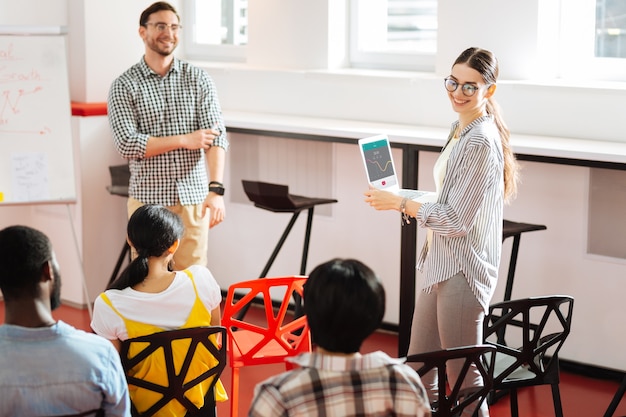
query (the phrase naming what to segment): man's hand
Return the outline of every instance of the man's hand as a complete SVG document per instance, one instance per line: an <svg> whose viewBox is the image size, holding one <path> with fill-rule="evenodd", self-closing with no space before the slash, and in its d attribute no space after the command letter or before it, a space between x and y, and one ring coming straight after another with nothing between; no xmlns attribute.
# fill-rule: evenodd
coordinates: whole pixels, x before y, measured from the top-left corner
<svg viewBox="0 0 626 417"><path fill-rule="evenodd" d="M214 139L220 134L217 130L209 129L200 129L184 136L183 148L191 150L200 149L209 149L213 144Z"/></svg>
<svg viewBox="0 0 626 417"><path fill-rule="evenodd" d="M223 221L225 217L225 206L223 197L213 192L209 192L203 203L202 213L202 217L204 217L207 210L209 210L210 220L209 227L211 228L217 225Z"/></svg>

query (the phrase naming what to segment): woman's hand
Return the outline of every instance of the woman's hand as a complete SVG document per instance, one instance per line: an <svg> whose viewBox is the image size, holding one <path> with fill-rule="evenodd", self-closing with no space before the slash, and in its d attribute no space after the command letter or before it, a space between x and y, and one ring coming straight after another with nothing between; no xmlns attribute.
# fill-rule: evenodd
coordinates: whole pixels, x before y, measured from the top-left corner
<svg viewBox="0 0 626 417"><path fill-rule="evenodd" d="M371 186L364 194L365 198L364 201L372 207L377 210L399 210L402 201L402 197L387 191L379 190Z"/></svg>

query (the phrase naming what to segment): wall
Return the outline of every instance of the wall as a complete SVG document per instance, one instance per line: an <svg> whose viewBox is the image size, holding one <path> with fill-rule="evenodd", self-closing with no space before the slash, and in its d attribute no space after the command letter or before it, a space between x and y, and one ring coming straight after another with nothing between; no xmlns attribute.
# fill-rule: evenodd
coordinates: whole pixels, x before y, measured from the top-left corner
<svg viewBox="0 0 626 417"><path fill-rule="evenodd" d="M496 96L515 140L515 134L532 134L593 140L626 141L620 130L620 113L626 93L624 83L578 85L561 80L548 82L534 77L541 69L548 75L555 70L552 57L545 54L550 42L539 44L538 34L546 23L538 17L539 10L554 7L555 2L511 2L498 6L488 0L466 6L482 11L495 7L490 19L471 19L472 12L459 2L439 1L441 33L436 74L375 72L369 71L301 69L294 63L283 63L277 68L271 59L244 66L227 66L200 62L216 80L224 109L447 127L454 118L442 88L442 79L448 74L451 62L461 50L470 45L481 45L494 50L500 59L502 72ZM614 330L626 310L620 295L626 268L622 261L586 256L586 218L589 168L522 162L522 182L517 199L504 210L509 220L545 224L548 230L523 235L512 297L561 293L576 297L573 332L561 356L567 359L611 368L626 369L619 349L626 341L626 336ZM316 217L308 268L333 256L356 256L370 263L382 276L388 291L389 308L384 319L394 323L397 318L399 224L395 213L373 213L362 204L360 195L363 185L356 146L336 145L335 197L339 199L333 218ZM224 252L211 266L223 283L259 273L287 219L246 205L230 204L227 222L211 231L211 252ZM279 256L272 271L276 275L292 271L299 265L301 224ZM420 158L420 181L430 181L434 156L425 154ZM500 277L506 277L512 240L504 242ZM277 10L264 16L265 27L290 17ZM493 300L502 300L505 281L501 279ZM604 340L600 347L594 340ZM231 188L240 186L229 182Z"/></svg>
<svg viewBox="0 0 626 417"><path fill-rule="evenodd" d="M225 110L242 110L445 127L455 118L443 93L442 80L455 56L470 43L493 49L500 58L502 70L497 96L513 134L532 134L625 142L619 116L626 94L624 83L578 86L560 81L533 81L538 70L554 71L553 59L546 52L551 43L539 44L537 35L546 29L539 13L556 5L556 0L513 2L476 1L466 6L451 0L440 0L440 31L436 74L360 71L336 69L342 58L333 40L346 37L344 11L330 0L301 3L309 20L306 25L284 27L278 23L302 19L302 12L272 0L270 14L253 5L250 10L250 37L261 42L251 44L251 65L200 64L215 78ZM513 297L564 292L575 297L574 329L561 355L568 360L626 370L620 348L626 343L626 335L616 331L618 318L626 315L626 305L621 298L626 267L622 262L588 257L585 253L586 202L589 171L585 168L525 162L519 196L506 210L507 219L547 224L547 231L528 233L522 239ZM70 24L70 63L72 100L102 102L112 79L139 59L142 49L136 26L139 11L151 2L114 0L103 5L75 0L58 0L46 2L0 0L0 24ZM383 276L390 296L386 320L393 323L397 319L399 220L395 213L374 213L361 203L362 169L355 146L335 145L335 197L340 200L332 217L316 216L308 268L333 256L356 256L368 262ZM107 166L117 161L104 120L80 120L75 122L80 169L88 188L81 184L82 199L76 207L80 240L93 299L97 285L107 280L119 252L124 228L123 201L101 189L108 182ZM287 219L245 204L233 203L227 198L227 221L210 232L210 265L224 289L232 281L258 276ZM67 276L63 297L81 302L78 266L72 266L73 247L67 227L54 220L67 217L63 208L32 207L27 210L10 209L1 216L0 226L23 220L50 230ZM303 224L298 224L272 272L292 274L299 264ZM420 160L420 180L428 182L434 155L424 154ZM511 242L504 242L501 276L505 275ZM307 50L299 50L296 40L308 39ZM504 288L501 280L494 300L501 300ZM279 46L291 52L276 59ZM315 27L324 32L317 38L310 36ZM282 39L275 30L289 30ZM229 173L225 179L230 189L240 186L228 182Z"/></svg>
<svg viewBox="0 0 626 417"><path fill-rule="evenodd" d="M61 271L63 279L62 292L62 298L81 305L84 298L81 239L82 235L82 216L79 193L77 193L79 203L66 205L52 204L26 205L0 205L0 228L15 224L23 224L40 229L49 236L53 243L58 260L62 267ZM68 26L67 5L65 0L54 0L43 3L28 0L21 3L19 8L12 2L2 0L0 4L0 25L51 26ZM78 149L78 137L73 134L74 148ZM80 187L81 180L77 175L77 187ZM36 7L40 13L31 13ZM77 164L79 159L76 154L75 159Z"/></svg>

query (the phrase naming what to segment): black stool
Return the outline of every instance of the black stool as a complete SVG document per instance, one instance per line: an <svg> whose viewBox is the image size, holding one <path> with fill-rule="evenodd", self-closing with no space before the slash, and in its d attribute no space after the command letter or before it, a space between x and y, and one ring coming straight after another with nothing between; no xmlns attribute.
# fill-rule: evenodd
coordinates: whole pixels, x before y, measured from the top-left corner
<svg viewBox="0 0 626 417"><path fill-rule="evenodd" d="M504 297L504 301L510 300L512 291L513 283L517 260L521 235L523 233L527 232L548 229L545 225L532 224L515 222L507 220L503 220L502 238L503 242L510 237L514 237L508 272Z"/></svg>
<svg viewBox="0 0 626 417"><path fill-rule="evenodd" d="M308 210L308 214L300 271L300 275L305 275L314 209L317 205L336 203L336 199L306 197L292 194L289 194L289 186L257 181L241 180L246 194L256 207L278 213L292 213L292 217L277 244L259 277L260 278L266 277L268 272L284 243L296 221L300 213L304 210ZM301 301L294 293L295 309L296 316L301 315ZM248 306L240 311L240 319L244 316Z"/></svg>
<svg viewBox="0 0 626 417"><path fill-rule="evenodd" d="M106 187L110 194L128 198L128 194L130 174L129 167L126 163L125 165L110 166L109 168L111 179L111 185ZM122 249L108 283L107 287L116 279L118 275L125 258L127 257L130 262L130 248L125 238Z"/></svg>
<svg viewBox="0 0 626 417"><path fill-rule="evenodd" d="M306 267L313 215L315 206L325 204L336 203L337 199L315 198L289 194L288 185L282 185L257 181L241 180L246 194L256 207L274 212L283 213L293 213L292 217L279 241L259 277L266 277L269 270L297 219L301 211L308 210L308 214L300 272L300 276L306 274Z"/></svg>

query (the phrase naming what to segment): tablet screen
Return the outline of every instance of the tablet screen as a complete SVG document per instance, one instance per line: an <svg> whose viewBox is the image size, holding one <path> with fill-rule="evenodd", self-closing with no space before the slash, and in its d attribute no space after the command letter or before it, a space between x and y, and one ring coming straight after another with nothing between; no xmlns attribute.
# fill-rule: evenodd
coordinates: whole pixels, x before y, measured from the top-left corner
<svg viewBox="0 0 626 417"><path fill-rule="evenodd" d="M368 180L374 187L383 189L392 188L398 188L398 184L388 139L384 134L370 138L366 138L359 140L359 144L365 167L368 176Z"/></svg>

